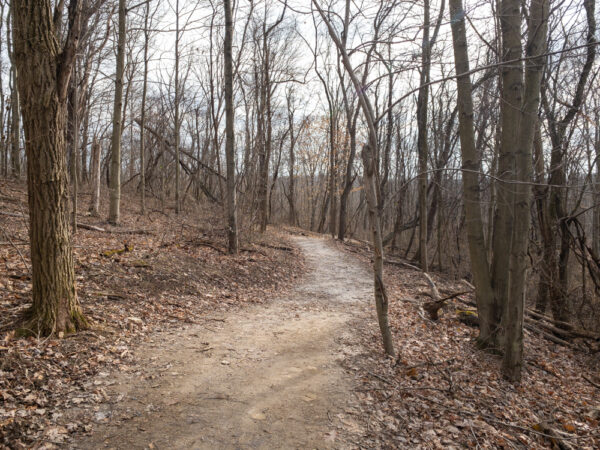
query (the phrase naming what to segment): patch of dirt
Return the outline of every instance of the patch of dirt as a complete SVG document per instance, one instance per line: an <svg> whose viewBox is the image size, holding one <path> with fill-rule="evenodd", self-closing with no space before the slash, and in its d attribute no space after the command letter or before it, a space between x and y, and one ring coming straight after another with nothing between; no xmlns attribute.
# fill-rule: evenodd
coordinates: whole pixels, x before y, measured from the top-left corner
<svg viewBox="0 0 600 450"><path fill-rule="evenodd" d="M369 273L359 262L333 248L322 239L295 237L294 242L303 250L310 271L292 293L276 298L266 305L252 305L233 314L217 313L205 316L202 324L168 334L157 334L135 351L136 372L126 374L103 374L94 382L103 387L112 400L96 413L97 424L91 436L75 440L72 448L207 448L352 448L351 438L364 432L353 392L354 379L339 364L358 351L353 346L355 325L364 321L372 290Z"/></svg>

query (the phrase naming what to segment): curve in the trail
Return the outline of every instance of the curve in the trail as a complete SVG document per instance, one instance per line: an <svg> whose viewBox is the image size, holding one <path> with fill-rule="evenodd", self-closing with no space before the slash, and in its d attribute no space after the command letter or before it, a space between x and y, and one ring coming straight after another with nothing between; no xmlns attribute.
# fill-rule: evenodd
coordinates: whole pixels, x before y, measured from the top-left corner
<svg viewBox="0 0 600 450"><path fill-rule="evenodd" d="M352 339L351 323L364 315L364 306L370 297L372 288L368 271L355 260L337 250L321 239L295 237L295 241L305 254L310 271L291 294L266 304L242 309L229 316L207 317L206 326L197 326L169 334L155 334L135 352L139 370L134 374L115 374L115 382L110 388L111 397L121 400L105 411L99 411L99 417L110 417L108 423L97 424L93 434L74 443L73 448L117 448L122 449L163 448L274 448L345 448L337 430L352 399L352 382L337 361L343 350L344 342Z"/></svg>

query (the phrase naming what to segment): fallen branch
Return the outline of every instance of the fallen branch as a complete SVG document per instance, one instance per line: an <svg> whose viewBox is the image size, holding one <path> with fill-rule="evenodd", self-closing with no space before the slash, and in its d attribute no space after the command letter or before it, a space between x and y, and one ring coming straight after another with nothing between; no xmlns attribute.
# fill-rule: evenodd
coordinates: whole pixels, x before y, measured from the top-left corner
<svg viewBox="0 0 600 450"><path fill-rule="evenodd" d="M97 226L80 223L76 223L78 228L84 229L92 231L109 233L114 234L125 234L129 235L133 234L140 235L152 235L154 234L146 230L109 230Z"/></svg>
<svg viewBox="0 0 600 450"><path fill-rule="evenodd" d="M552 428L545 422L541 422L533 426L533 430L540 432L545 433L554 445L554 447L557 447L561 450L572 450L574 446L564 441L564 438L559 434L563 434L557 430Z"/></svg>
<svg viewBox="0 0 600 450"><path fill-rule="evenodd" d="M227 252L224 248L220 247L215 243L214 242L202 239L195 239L191 241L188 242L191 244L201 246L208 247L219 252L223 254L226 254Z"/></svg>
<svg viewBox="0 0 600 450"><path fill-rule="evenodd" d="M531 321L536 322L531 319L526 317L523 326L527 329L541 335L547 339L557 344L561 345L577 350L581 350L580 348L564 340L533 325Z"/></svg>
<svg viewBox="0 0 600 450"><path fill-rule="evenodd" d="M79 223L77 223L77 227L83 229L94 231L102 232L106 232L108 231L104 229L96 226Z"/></svg>
<svg viewBox="0 0 600 450"><path fill-rule="evenodd" d="M600 389L600 384L596 383L584 375L582 375L582 378L587 381L593 386L598 389Z"/></svg>
<svg viewBox="0 0 600 450"><path fill-rule="evenodd" d="M577 328L572 324L565 322L553 319L534 310L528 309L526 311L526 315L531 316L536 319L540 319L538 321L542 326L552 332L567 337L576 337L595 340L600 340L600 334L595 333L590 331ZM545 324L539 321L540 320L545 320L551 324Z"/></svg>
<svg viewBox="0 0 600 450"><path fill-rule="evenodd" d="M389 264L391 265L405 267L418 271L422 271L423 270L414 265L407 263L408 262L390 260L385 258L384 262L385 264Z"/></svg>
<svg viewBox="0 0 600 450"><path fill-rule="evenodd" d="M11 217L15 217L24 218L25 216L25 215L18 213L13 213L4 211L0 211L0 215L3 215Z"/></svg>
<svg viewBox="0 0 600 450"><path fill-rule="evenodd" d="M432 302L428 302L423 305L423 309L428 312L431 320L438 320L439 316L439 309L443 307L446 300L442 299L438 289L433 280L429 274L423 271L423 274L427 280L430 285L431 289L431 297L435 300Z"/></svg>
<svg viewBox="0 0 600 450"><path fill-rule="evenodd" d="M263 247L279 250L291 252L294 250L293 248L285 246L280 246L272 245L264 243L256 243L256 245Z"/></svg>
<svg viewBox="0 0 600 450"><path fill-rule="evenodd" d="M4 228L0 227L0 228L8 241L12 247L16 250L20 257L28 272L31 274L31 270L19 248L15 245L8 234L4 229Z"/></svg>

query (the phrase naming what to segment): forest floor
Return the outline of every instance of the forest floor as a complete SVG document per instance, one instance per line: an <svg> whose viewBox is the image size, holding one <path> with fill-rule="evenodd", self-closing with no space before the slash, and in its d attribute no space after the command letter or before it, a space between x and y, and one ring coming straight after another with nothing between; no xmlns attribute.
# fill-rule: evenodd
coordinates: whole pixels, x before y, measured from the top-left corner
<svg viewBox="0 0 600 450"><path fill-rule="evenodd" d="M390 321L397 353L395 360L381 356L381 337L375 325L356 330L361 352L345 362L361 385L357 392L363 414L359 423L366 424L359 442L363 448L422 448L426 449L473 448L539 449L544 448L577 449L600 449L600 349L597 342L585 343L574 340L566 343L570 346L559 345L525 328L525 360L521 384L513 384L503 380L500 371L501 357L477 349L474 344L478 330L459 321L457 312L473 311L474 297L472 293L460 295L446 302L437 321L430 320L422 305L431 301L431 288L422 272L400 257L387 253L384 278L390 302ZM455 280L438 273L430 273L442 297L471 290L463 280ZM369 264L373 253L363 241L335 242L339 250Z"/></svg>
<svg viewBox="0 0 600 450"><path fill-rule="evenodd" d="M14 324L28 304L30 286L25 189L21 184L0 183L0 332L0 448L416 448L600 448L599 349L584 351L558 345L526 331L526 361L523 380L518 386L503 381L499 372L500 358L480 351L472 344L477 330L457 321L456 310L469 309L473 294L463 294L448 302L437 321L428 320L422 308L429 287L422 273L399 261L386 267L385 279L390 299L390 317L398 358L384 357L372 301L369 247L356 241L343 244L295 230L273 231L261 237L247 233L239 256L226 255L222 220L214 209L189 212L178 217L153 209L144 219L133 212L124 214L122 227L110 227L100 219L81 214L78 222L105 230L80 229L74 239L78 292L85 314L94 321L91 329L63 339L13 339ZM466 290L463 282L432 273L442 296Z"/></svg>
<svg viewBox="0 0 600 450"><path fill-rule="evenodd" d="M309 272L293 291L263 305L250 306L230 315L210 314L204 317L204 323L171 333L156 335L135 351L138 372L122 374L104 374L97 382L112 381L106 389L108 396L122 400L105 406L99 413L107 418L106 424L98 425L90 437L75 440L72 448L122 448L133 449L156 448L269 448L348 448L352 443L344 440L354 432L363 431L354 417L361 415L354 393L354 381L339 363L356 351L353 324L364 321L371 290L368 273L365 268L321 239L296 237L292 241L304 251Z"/></svg>
<svg viewBox="0 0 600 450"><path fill-rule="evenodd" d="M79 229L73 240L78 294L84 312L91 321L91 329L61 339L51 338L14 339L14 328L29 304L31 287L26 184L2 181L0 185L0 448L44 448L63 447L72 436L90 432L107 418L103 416L103 405L114 400L107 396L105 375L109 373L135 373L138 369L133 355L136 348L156 333L165 333L200 324L211 327L204 319L208 314L232 315L247 305L259 304L289 291L304 271L304 260L301 252L290 244L288 236L275 232L260 236L244 230L240 255L226 255L226 231L218 208L191 209L176 217L171 209L162 210L160 202L149 199L147 216L139 216L138 200L128 195L123 196L121 227L111 227L106 223L107 205L103 203L99 219L86 213L89 196L83 192L79 198L79 224L100 227L103 231Z"/></svg>

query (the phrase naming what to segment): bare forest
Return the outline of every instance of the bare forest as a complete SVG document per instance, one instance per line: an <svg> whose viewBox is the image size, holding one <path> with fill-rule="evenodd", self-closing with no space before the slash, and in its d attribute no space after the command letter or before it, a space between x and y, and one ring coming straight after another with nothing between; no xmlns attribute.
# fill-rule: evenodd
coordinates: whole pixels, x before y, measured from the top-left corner
<svg viewBox="0 0 600 450"><path fill-rule="evenodd" d="M600 446L600 6L589 0L0 0L0 449L103 448L346 448L529 448L592 449Z"/></svg>

